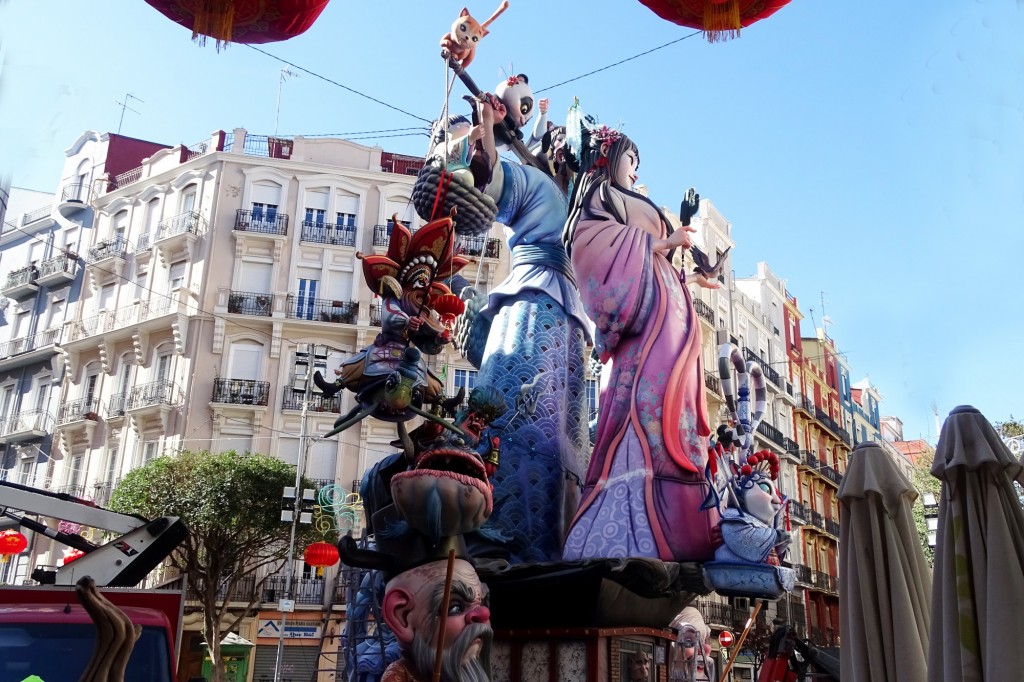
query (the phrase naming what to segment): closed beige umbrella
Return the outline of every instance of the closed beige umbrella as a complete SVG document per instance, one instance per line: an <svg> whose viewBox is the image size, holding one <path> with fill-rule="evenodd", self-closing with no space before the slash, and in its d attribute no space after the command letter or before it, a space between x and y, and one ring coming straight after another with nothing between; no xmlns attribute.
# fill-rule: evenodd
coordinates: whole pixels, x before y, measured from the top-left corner
<svg viewBox="0 0 1024 682"><path fill-rule="evenodd" d="M1019 682L1024 674L1024 514L1011 481L1024 481L1024 468L1012 455L988 420L975 407L963 406L953 410L943 425L931 473L942 481L933 584L928 679L943 682Z"/></svg>
<svg viewBox="0 0 1024 682"><path fill-rule="evenodd" d="M859 682L922 682L926 680L931 579L912 513L912 506L917 494L912 484L881 447L872 442L856 446L850 457L846 473L839 491L840 511L839 578L840 593L841 679Z"/></svg>

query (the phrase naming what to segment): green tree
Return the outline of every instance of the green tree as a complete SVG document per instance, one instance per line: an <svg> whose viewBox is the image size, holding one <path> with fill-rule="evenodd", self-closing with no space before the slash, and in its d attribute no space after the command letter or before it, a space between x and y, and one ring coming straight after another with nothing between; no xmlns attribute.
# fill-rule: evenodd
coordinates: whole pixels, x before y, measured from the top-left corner
<svg viewBox="0 0 1024 682"><path fill-rule="evenodd" d="M1014 455L1020 457L1024 451L1024 423L1010 415L1006 421L999 422L995 422L994 426L1006 443ZM1024 507L1024 489L1019 482L1014 482L1020 503Z"/></svg>
<svg viewBox="0 0 1024 682"><path fill-rule="evenodd" d="M932 566L934 561L934 551L928 541L928 533L924 502L925 493L932 493L938 501L941 488L941 482L930 474L934 456L921 454L914 465L912 482L918 493L918 497L914 502L912 509L913 516L924 553L929 565Z"/></svg>
<svg viewBox="0 0 1024 682"><path fill-rule="evenodd" d="M240 455L233 451L217 454L204 451L184 451L179 454L157 458L129 473L115 489L110 505L114 510L146 517L180 516L190 529L187 538L171 556L171 563L185 574L189 588L200 603L204 619L203 635L213 664L213 682L223 682L224 668L220 653L220 640L255 609L266 577L279 570L287 557L291 526L280 521L280 501L283 488L295 483L295 467L275 458L253 454ZM315 530L301 526L295 542L298 548L322 538ZM263 574L252 595L239 593L246 578ZM230 612L227 604L244 600L250 603L240 612Z"/></svg>

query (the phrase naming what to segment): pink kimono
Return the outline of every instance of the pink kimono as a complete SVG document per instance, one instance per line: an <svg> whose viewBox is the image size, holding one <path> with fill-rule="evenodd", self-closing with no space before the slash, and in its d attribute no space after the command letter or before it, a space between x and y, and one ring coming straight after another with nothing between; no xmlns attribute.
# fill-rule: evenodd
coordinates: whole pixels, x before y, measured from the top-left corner
<svg viewBox="0 0 1024 682"><path fill-rule="evenodd" d="M608 187L614 201L624 207L628 225L621 224L601 206L597 191L584 209L571 241L571 260L586 311L596 325L599 350L604 363L596 437L581 502L564 546L563 559L650 557L668 561L712 560L717 543L718 513L699 510L708 489L704 476L709 430L701 357L701 332L690 295L664 254L652 252L653 240L666 237L661 217L652 204Z"/></svg>

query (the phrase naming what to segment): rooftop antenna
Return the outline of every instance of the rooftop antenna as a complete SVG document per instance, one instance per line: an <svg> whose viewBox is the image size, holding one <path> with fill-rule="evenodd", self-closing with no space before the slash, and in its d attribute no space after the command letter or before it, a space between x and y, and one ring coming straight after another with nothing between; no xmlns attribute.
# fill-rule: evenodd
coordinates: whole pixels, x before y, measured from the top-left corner
<svg viewBox="0 0 1024 682"><path fill-rule="evenodd" d="M136 97L131 93L127 93L124 99L124 102L115 102L122 108L117 134L120 134L123 122L125 110L131 111L134 113L139 114L141 113L128 106L128 101L131 99L135 100L141 103L145 102Z"/></svg>
<svg viewBox="0 0 1024 682"><path fill-rule="evenodd" d="M931 411L932 411L934 420L936 437L936 439L941 432L941 424L939 414L939 410L936 401L933 400L931 404Z"/></svg>
<svg viewBox="0 0 1024 682"><path fill-rule="evenodd" d="M828 334L828 326L832 324L832 319L825 313L825 305L827 301L825 297L825 292L821 290L820 295L821 304L822 322L822 332L827 338Z"/></svg>
<svg viewBox="0 0 1024 682"><path fill-rule="evenodd" d="M293 72L286 68L282 68L280 72L280 76L277 95L277 99L274 134L276 138L278 132L281 97L283 83L291 76L299 77L298 73Z"/></svg>

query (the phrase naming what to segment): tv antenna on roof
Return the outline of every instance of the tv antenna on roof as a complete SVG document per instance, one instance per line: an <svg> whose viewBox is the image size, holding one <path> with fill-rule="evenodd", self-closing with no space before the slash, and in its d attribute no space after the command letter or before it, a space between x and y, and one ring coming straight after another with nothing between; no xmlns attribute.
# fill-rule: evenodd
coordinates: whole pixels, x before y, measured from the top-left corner
<svg viewBox="0 0 1024 682"><path fill-rule="evenodd" d="M141 113L128 106L128 101L131 99L135 100L141 103L145 102L136 97L131 93L127 93L124 99L124 102L115 102L122 108L117 134L120 134L124 116L125 110L131 111L134 113L139 114Z"/></svg>
<svg viewBox="0 0 1024 682"><path fill-rule="evenodd" d="M282 68L280 72L280 77L278 86L274 133L275 137L278 133L281 97L282 87L285 81L291 76L298 77L301 75L286 68Z"/></svg>

